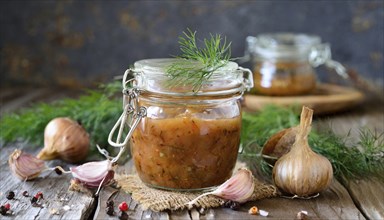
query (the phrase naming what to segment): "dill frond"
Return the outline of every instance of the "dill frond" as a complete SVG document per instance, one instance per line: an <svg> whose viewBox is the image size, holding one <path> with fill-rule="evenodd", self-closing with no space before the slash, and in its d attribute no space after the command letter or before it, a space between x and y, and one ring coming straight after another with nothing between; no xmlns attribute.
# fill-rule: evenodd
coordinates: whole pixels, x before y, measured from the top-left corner
<svg viewBox="0 0 384 220"><path fill-rule="evenodd" d="M336 136L330 129L323 131L312 130L309 136L309 146L316 152L328 158L332 164L335 176L340 179L344 177L349 178L359 178L368 175L375 175L384 178L384 133L377 133L366 128L362 128L357 142L352 143L350 146L345 145L350 136L342 137ZM251 114L247 113L243 114L241 140L244 151L240 156L244 156L246 160L250 159L265 176L271 176L271 167L264 162L261 156L262 147L268 138L280 130L298 125L299 121L299 116L293 109L289 109L273 106L269 106L256 114Z"/></svg>
<svg viewBox="0 0 384 220"><path fill-rule="evenodd" d="M116 92L121 91L121 83L103 85L101 89L95 90L90 90L84 95L76 99L65 99L50 103L40 103L16 113L2 115L0 122L0 139L6 143L21 139L36 147L41 147L43 143L44 128L49 121L56 117L70 117L75 120L79 120L90 134L93 148L95 144L106 145L108 134L121 113L122 109L120 96L115 97ZM349 137L338 137L330 129L326 131L319 131L313 130L309 136L309 144L314 151L323 155L331 161L335 176L339 178L356 178L368 175L376 175L384 179L384 133L379 133L366 129L361 129L359 140L351 145L346 147L346 142ZM294 108L284 108L273 106L269 106L255 114L243 112L242 119L241 143L244 151L241 155L248 158L267 176L271 174L271 169L260 156L261 148L270 136L283 129L299 125L299 115Z"/></svg>
<svg viewBox="0 0 384 220"><path fill-rule="evenodd" d="M210 35L210 39L203 39L203 47L199 48L196 36L196 31L194 32L187 28L187 32L183 32L184 36L180 36L178 42L180 46L181 55L177 56L177 60L167 68L166 73L171 79L170 80L169 85L175 87L177 86L192 85L192 91L197 92L202 86L212 75L216 70L226 65L230 59L231 53L231 48L230 50L231 42L227 43L226 37L223 39L220 34Z"/></svg>
<svg viewBox="0 0 384 220"><path fill-rule="evenodd" d="M117 91L121 90L121 83L110 83L101 86L101 88L96 90L88 90L86 94L76 98L68 98L56 101L52 103L38 103L28 108L24 109L19 112L4 115L0 120L0 139L6 143L21 140L25 141L32 145L31 147L42 147L44 138L44 130L49 121L57 117L68 117L81 122L84 127L90 135L91 141L91 147L95 147L95 144L103 145L107 145L107 137L110 130L118 118L122 110L120 97L118 98L114 97Z"/></svg>

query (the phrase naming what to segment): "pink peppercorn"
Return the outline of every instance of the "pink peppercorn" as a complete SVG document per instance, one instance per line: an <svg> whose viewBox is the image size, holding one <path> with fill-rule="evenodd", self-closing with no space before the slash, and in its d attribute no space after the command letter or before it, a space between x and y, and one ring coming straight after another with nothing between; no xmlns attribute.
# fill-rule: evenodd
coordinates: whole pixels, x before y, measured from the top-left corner
<svg viewBox="0 0 384 220"><path fill-rule="evenodd" d="M6 210L10 210L10 204L8 203L7 202L4 206Z"/></svg>
<svg viewBox="0 0 384 220"><path fill-rule="evenodd" d="M118 208L119 206L119 210L123 212L128 211L128 205L125 201L120 204L119 204Z"/></svg>

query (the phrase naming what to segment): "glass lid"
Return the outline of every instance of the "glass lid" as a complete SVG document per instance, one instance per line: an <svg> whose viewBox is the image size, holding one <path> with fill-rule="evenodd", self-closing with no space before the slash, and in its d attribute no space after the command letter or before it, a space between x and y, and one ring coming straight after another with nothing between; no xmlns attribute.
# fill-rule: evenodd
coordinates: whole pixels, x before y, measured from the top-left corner
<svg viewBox="0 0 384 220"><path fill-rule="evenodd" d="M255 37L251 36L247 38L248 50L255 55L260 58L281 59L308 59L309 54L314 47L321 44L321 38L317 36L313 35L302 34L288 33L276 33L272 34L262 34Z"/></svg>
<svg viewBox="0 0 384 220"><path fill-rule="evenodd" d="M188 66L192 67L199 68L203 67L202 63L198 61L193 61L181 59L173 58L160 58L156 59L146 59L137 61L134 63L134 67L135 71L140 71L145 73L146 74L154 74L163 75L165 74L168 67L173 64L178 63L182 64L184 66ZM237 69L238 68L238 64L234 62L229 61L226 65L220 68L214 72L214 74L218 72L229 71L233 71Z"/></svg>
<svg viewBox="0 0 384 220"><path fill-rule="evenodd" d="M194 95L227 94L239 92L244 92L244 80L243 75L244 71L240 69L237 63L229 61L226 65L214 71L210 77L202 83L199 91L194 91L194 86L190 83L174 83L171 77L166 74L167 69L173 64L177 63L183 65L183 67L194 68L198 69L204 66L200 63L202 62L185 60L176 58L163 58L159 59L146 59L135 62L133 71L137 85L137 87L145 91L160 94L186 96Z"/></svg>

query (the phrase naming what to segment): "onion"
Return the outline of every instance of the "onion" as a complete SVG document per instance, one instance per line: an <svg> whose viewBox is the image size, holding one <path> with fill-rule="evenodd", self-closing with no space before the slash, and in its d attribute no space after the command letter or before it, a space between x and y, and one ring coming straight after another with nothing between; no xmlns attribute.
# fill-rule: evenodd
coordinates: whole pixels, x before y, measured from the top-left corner
<svg viewBox="0 0 384 220"><path fill-rule="evenodd" d="M90 142L89 135L83 127L79 123L68 118L59 117L52 120L48 123L45 129L44 134L44 148L38 153L37 157L43 160L61 159L67 162L73 163L77 163L85 160L87 156L89 149Z"/></svg>

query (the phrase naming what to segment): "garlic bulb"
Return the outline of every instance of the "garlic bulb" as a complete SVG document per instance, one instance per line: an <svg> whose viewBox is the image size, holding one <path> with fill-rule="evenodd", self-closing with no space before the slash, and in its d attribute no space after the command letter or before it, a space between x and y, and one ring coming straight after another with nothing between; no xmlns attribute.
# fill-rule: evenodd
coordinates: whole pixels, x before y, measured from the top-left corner
<svg viewBox="0 0 384 220"><path fill-rule="evenodd" d="M112 162L109 160L105 160L103 161L93 162L89 162L79 166L70 168L73 177L84 185L88 187L99 187L100 185L104 185L112 180L114 176L114 172L112 168Z"/></svg>
<svg viewBox="0 0 384 220"><path fill-rule="evenodd" d="M37 157L43 160L50 160L58 158L71 163L75 163L83 161L87 156L89 149L90 141L88 133L85 130L79 123L68 118L55 118L48 123L45 129L44 134L44 148L38 153Z"/></svg>
<svg viewBox="0 0 384 220"><path fill-rule="evenodd" d="M208 195L214 195L219 197L225 199L241 203L248 201L251 197L254 191L255 186L253 177L252 172L247 169L239 169L238 172L212 192L208 192L201 195L196 198L186 205L191 206L197 202L201 197Z"/></svg>
<svg viewBox="0 0 384 220"><path fill-rule="evenodd" d="M329 186L333 177L333 172L331 164L327 158L312 151L308 144L307 138L311 128L313 110L312 110L304 106L301 115L300 123L296 137L296 139L289 153L286 154L277 161L273 169L273 179L276 186L281 190L286 193L292 194L301 197L306 197L321 192Z"/></svg>
<svg viewBox="0 0 384 220"><path fill-rule="evenodd" d="M20 179L21 180L31 180L39 176L39 175L46 167L43 161L37 158L30 154L25 153L20 150L16 149L9 157L8 161L10 169L13 175Z"/></svg>

